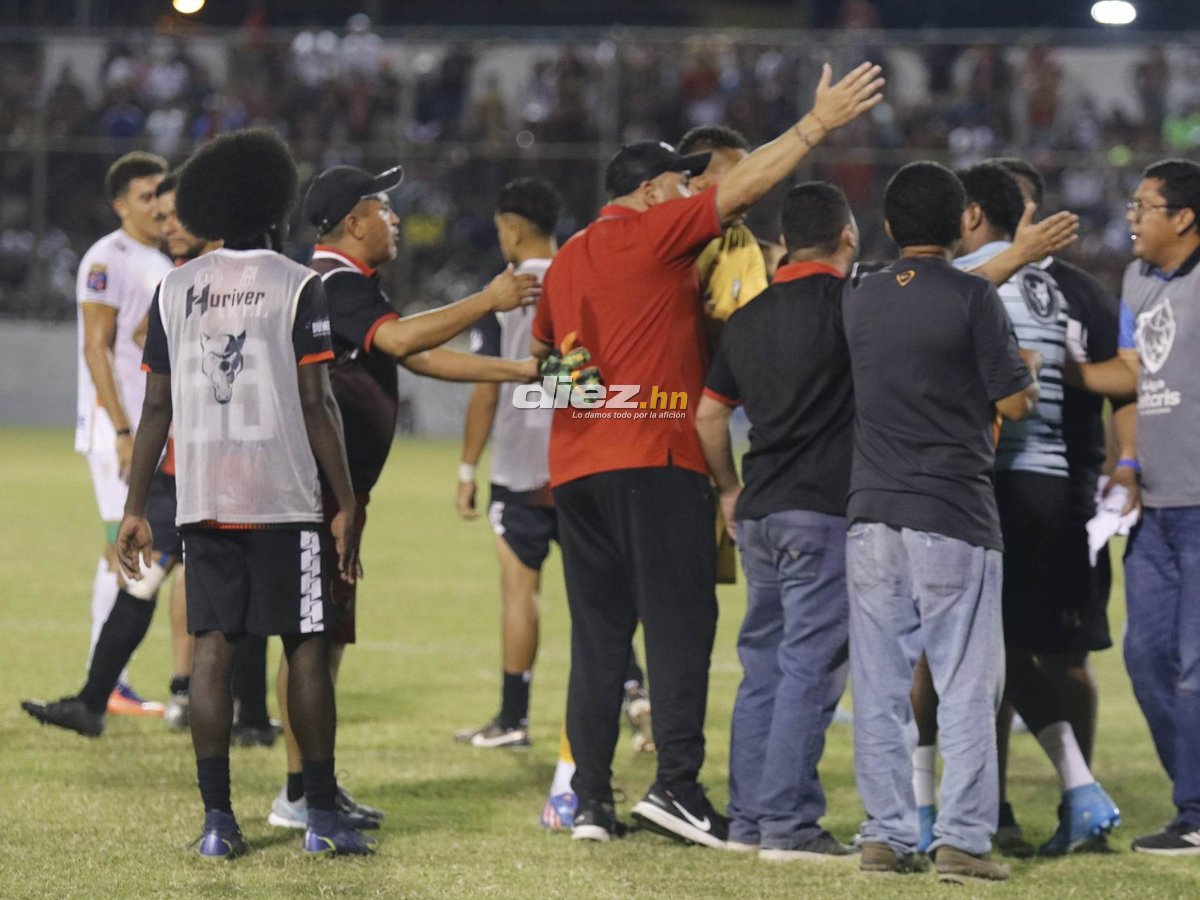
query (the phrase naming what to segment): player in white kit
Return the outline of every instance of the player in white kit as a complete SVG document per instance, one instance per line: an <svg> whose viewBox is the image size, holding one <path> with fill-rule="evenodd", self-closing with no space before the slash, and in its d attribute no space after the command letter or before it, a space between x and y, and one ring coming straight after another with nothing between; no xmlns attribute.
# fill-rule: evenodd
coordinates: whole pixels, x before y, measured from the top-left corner
<svg viewBox="0 0 1200 900"><path fill-rule="evenodd" d="M104 187L121 226L95 243L84 256L77 272L78 334L78 390L75 450L87 457L105 537L105 551L97 565L92 594L89 662L100 632L113 607L119 590L114 542L123 511L134 433L140 420L146 380L141 368L142 352L137 331L149 310L155 287L173 264L160 249L160 228L157 220L156 188L168 169L165 159L149 153L133 152L121 157L108 170ZM108 713L161 715L163 705L144 703L129 687L123 674L108 703Z"/></svg>

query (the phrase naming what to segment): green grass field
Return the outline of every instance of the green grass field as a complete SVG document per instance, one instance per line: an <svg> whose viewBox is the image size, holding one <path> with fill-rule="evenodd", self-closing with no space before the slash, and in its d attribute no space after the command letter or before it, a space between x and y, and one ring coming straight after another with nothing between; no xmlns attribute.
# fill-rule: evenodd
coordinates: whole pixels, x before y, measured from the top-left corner
<svg viewBox="0 0 1200 900"><path fill-rule="evenodd" d="M1010 884L977 890L942 887L929 877L873 878L845 865L769 864L744 856L683 847L644 832L607 846L581 846L537 826L556 755L568 664L568 622L558 554L552 555L544 580L542 648L533 690L534 747L528 752L473 751L450 742L455 727L482 723L498 703L497 574L487 522L461 523L451 505L458 449L448 442L399 443L372 502L363 556L368 576L360 589L360 643L347 654L340 690L338 763L352 792L389 813L375 859L308 862L301 857L298 834L271 829L264 820L285 768L282 748L233 750L234 805L253 852L232 864L209 864L183 848L198 834L201 815L190 742L153 719L112 718L99 741L39 727L17 707L21 697L55 697L79 688L87 646L90 591L100 534L85 463L73 453L67 431L0 430L0 493L4 507L0 568L4 581L0 661L0 896L7 898L268 897L708 898L973 896L1127 898L1200 896L1200 869L1192 860L1162 860L1129 853L1128 841L1171 818L1170 793L1115 649L1097 657L1103 695L1096 772L1123 810L1125 822L1113 841L1117 854L1017 864ZM721 588L722 619L713 662L705 781L719 806L725 802L730 710L739 676L734 644L744 598L741 586ZM1030 837L1041 842L1052 832L1058 791L1053 773L1030 736L1014 738L1012 798ZM853 786L851 730L834 726L822 770L829 797L828 828L844 839L853 835L863 814ZM167 618L162 609L133 665L134 684L147 695L163 697L170 668ZM615 763L617 784L634 803L653 778L653 760L634 756L624 735ZM1118 634L1123 610L1117 601L1111 615Z"/></svg>

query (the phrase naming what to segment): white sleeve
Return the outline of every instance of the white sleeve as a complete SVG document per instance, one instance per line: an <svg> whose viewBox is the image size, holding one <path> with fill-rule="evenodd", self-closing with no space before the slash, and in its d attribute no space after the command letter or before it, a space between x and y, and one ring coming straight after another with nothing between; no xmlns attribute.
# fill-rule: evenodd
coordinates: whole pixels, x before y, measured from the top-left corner
<svg viewBox="0 0 1200 900"><path fill-rule="evenodd" d="M114 283L114 267L116 252L106 246L93 246L85 255L81 261L77 273L76 295L77 303L97 303L120 309L120 302L117 287Z"/></svg>

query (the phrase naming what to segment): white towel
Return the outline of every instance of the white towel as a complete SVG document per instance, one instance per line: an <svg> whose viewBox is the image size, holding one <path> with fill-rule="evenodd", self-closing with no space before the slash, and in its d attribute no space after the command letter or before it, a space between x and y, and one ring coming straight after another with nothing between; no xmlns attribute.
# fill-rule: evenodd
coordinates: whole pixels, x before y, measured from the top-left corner
<svg viewBox="0 0 1200 900"><path fill-rule="evenodd" d="M1140 518L1140 510L1135 509L1122 516L1129 497L1128 490L1119 484L1113 487L1106 497L1102 493L1109 480L1109 476L1101 476L1096 494L1097 514L1086 523L1089 547L1089 557L1091 566L1096 567L1099 552L1104 549L1109 539L1116 535L1127 535Z"/></svg>

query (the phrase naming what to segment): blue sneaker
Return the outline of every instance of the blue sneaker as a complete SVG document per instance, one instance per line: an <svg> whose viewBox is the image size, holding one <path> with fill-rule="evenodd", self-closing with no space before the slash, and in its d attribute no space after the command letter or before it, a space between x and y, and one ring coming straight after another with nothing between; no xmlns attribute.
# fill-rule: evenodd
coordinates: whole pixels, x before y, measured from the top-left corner
<svg viewBox="0 0 1200 900"><path fill-rule="evenodd" d="M374 853L377 845L375 839L366 836L350 827L345 817L334 811L315 810L310 809L308 813L303 845L304 852L310 856L355 855L369 855Z"/></svg>
<svg viewBox="0 0 1200 900"><path fill-rule="evenodd" d="M1097 841L1120 824L1120 813L1112 800L1098 783L1094 782L1064 792L1059 808L1059 825L1053 836L1038 850L1040 856L1050 857L1066 855L1080 850Z"/></svg>
<svg viewBox="0 0 1200 900"><path fill-rule="evenodd" d="M933 829L937 818L937 810L935 805L918 806L920 833L920 838L915 850L920 853L927 853L934 839Z"/></svg>
<svg viewBox="0 0 1200 900"><path fill-rule="evenodd" d="M248 849L236 820L232 814L217 810L211 810L206 813L202 834L199 839L199 855L203 858L213 860L228 860L245 854Z"/></svg>
<svg viewBox="0 0 1200 900"><path fill-rule="evenodd" d="M575 813L578 807L578 798L572 791L560 794L551 795L544 806L541 816L541 826L552 831L563 830L569 830L573 829Z"/></svg>

